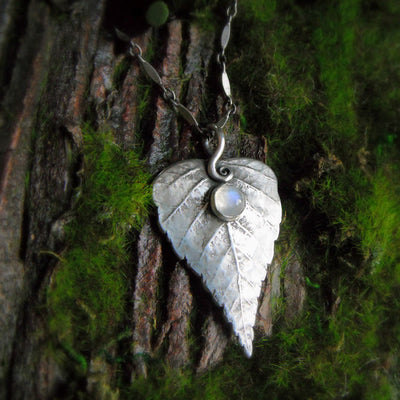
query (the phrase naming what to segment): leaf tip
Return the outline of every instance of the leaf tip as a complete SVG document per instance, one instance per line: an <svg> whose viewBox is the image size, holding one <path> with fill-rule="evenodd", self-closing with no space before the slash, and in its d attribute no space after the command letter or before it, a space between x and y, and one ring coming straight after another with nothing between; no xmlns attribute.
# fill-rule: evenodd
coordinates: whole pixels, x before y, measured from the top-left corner
<svg viewBox="0 0 400 400"><path fill-rule="evenodd" d="M244 348L245 354L248 357L246 358L251 358L253 350L252 342L248 340L246 344L242 344Z"/></svg>
<svg viewBox="0 0 400 400"><path fill-rule="evenodd" d="M252 337L253 339L253 331L251 327L249 332L237 332L238 337L241 344L244 350L245 354L248 358L251 358L253 350Z"/></svg>

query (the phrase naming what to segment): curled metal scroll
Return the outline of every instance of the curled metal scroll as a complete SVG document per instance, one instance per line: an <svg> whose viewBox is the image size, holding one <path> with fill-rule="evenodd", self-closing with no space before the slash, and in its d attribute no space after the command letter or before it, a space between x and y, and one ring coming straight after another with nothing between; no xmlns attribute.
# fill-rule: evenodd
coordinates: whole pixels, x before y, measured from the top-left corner
<svg viewBox="0 0 400 400"><path fill-rule="evenodd" d="M208 163L207 167L207 171L210 178L216 181L222 182L226 182L230 181L233 177L232 172L228 168L224 167L220 167L218 168L217 164L221 157L224 151L225 145L225 139L224 135L223 130L216 125L212 125L211 128L217 135L218 140L218 144L214 152L211 156Z"/></svg>

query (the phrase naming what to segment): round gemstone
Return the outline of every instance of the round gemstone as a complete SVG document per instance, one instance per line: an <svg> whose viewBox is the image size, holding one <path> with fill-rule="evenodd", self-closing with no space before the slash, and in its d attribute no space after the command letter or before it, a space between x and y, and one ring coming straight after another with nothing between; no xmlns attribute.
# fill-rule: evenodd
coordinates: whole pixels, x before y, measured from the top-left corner
<svg viewBox="0 0 400 400"><path fill-rule="evenodd" d="M246 199L244 194L236 187L231 184L222 184L215 189L212 193L211 198L211 205L212 209L216 216L225 221L231 221L235 219L240 216L244 209L246 204Z"/></svg>

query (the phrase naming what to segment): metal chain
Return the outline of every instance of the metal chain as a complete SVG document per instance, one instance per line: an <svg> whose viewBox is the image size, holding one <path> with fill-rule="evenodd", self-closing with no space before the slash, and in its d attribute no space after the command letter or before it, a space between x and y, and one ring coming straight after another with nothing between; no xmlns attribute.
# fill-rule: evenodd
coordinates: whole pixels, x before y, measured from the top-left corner
<svg viewBox="0 0 400 400"><path fill-rule="evenodd" d="M128 51L131 56L136 57L139 61L142 67L146 73L161 89L163 93L163 97L165 101L171 103L174 108L188 123L196 128L200 132L202 132L198 122L192 113L184 106L180 102L177 98L176 94L172 89L165 86L162 81L161 77L152 65L142 57L142 50L138 44L130 40L130 47Z"/></svg>
<svg viewBox="0 0 400 400"><path fill-rule="evenodd" d="M229 78L226 69L226 61L225 50L229 42L231 30L231 23L233 19L237 13L237 0L234 0L227 10L227 15L228 19L226 24L222 31L221 37L220 39L221 49L217 57L217 61L221 68L222 73L221 78L222 87L227 100L225 104L225 114L217 124L218 128L223 128L223 127L229 119L230 115L236 113L236 106L233 102L231 91Z"/></svg>
<svg viewBox="0 0 400 400"><path fill-rule="evenodd" d="M165 86L162 81L161 77L152 65L142 57L142 49L138 44L130 40L128 36L118 30L116 30L118 36L121 40L129 42L129 49L128 51L130 55L137 58L144 70L151 80L157 84L162 90L164 100L170 103L179 114L192 126L201 133L211 130L215 132L218 129L222 129L230 118L230 116L236 112L236 108L232 98L229 79L226 70L226 63L225 50L229 42L231 29L231 22L237 12L237 0L233 0L232 4L228 7L226 12L227 16L227 22L222 31L220 41L221 49L217 56L217 62L221 69L221 80L222 88L226 98L224 108L225 110L223 115L217 123L208 125L206 129L202 128L192 112L181 103L172 89Z"/></svg>

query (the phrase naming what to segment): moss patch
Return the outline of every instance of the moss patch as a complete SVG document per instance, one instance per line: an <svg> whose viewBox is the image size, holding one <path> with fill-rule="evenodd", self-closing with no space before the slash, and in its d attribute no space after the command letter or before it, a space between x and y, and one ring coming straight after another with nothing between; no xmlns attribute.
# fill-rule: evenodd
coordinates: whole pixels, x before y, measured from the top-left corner
<svg viewBox="0 0 400 400"><path fill-rule="evenodd" d="M127 295L132 273L129 268L128 233L138 229L146 216L151 202L151 188L149 184L149 177L135 151L123 151L113 142L111 132L98 132L86 127L84 139L82 182L75 209L76 217L67 227L67 249L60 257L60 262L54 274L48 292L47 301L50 317L50 330L68 353L73 354L73 359L79 359L81 353L87 354L105 345L117 332L126 313Z"/></svg>

